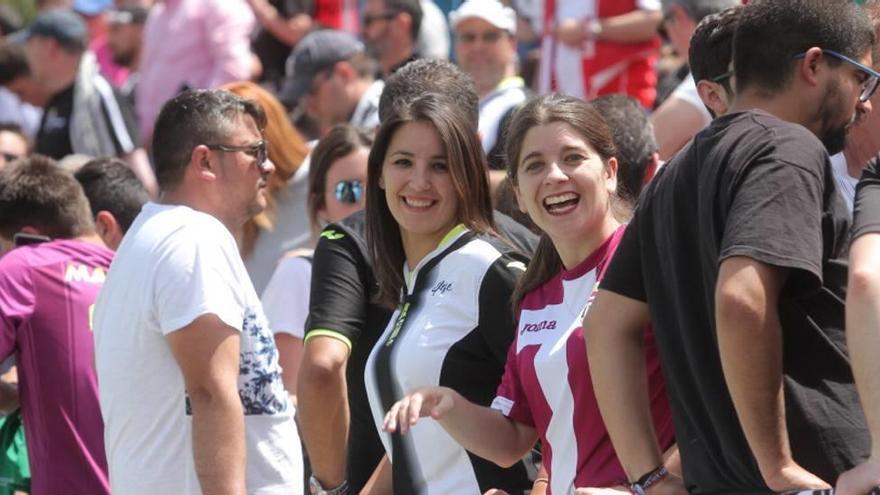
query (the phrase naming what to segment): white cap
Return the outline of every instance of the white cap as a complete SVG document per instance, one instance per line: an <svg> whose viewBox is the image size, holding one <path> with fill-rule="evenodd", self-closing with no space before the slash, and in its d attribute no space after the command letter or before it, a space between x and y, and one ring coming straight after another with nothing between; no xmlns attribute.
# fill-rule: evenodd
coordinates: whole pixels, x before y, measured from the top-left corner
<svg viewBox="0 0 880 495"><path fill-rule="evenodd" d="M461 21L471 18L476 18L481 19L491 24L499 29L505 30L512 35L516 34L517 19L515 11L511 8L504 5L498 0L466 0L460 7L449 14L449 20L451 26L454 30Z"/></svg>

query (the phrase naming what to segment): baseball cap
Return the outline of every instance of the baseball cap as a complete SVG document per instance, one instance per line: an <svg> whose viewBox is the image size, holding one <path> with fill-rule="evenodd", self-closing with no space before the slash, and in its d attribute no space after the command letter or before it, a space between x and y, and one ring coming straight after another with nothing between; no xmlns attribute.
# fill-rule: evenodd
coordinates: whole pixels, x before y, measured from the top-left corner
<svg viewBox="0 0 880 495"><path fill-rule="evenodd" d="M511 8L504 5L498 0L467 0L457 9L449 13L450 28L455 29L460 22L466 19L473 18L477 18L487 22L499 29L505 30L512 35L516 35L516 12Z"/></svg>
<svg viewBox="0 0 880 495"><path fill-rule="evenodd" d="M107 13L106 20L108 24L120 24L124 25L133 24L144 24L147 18L149 11L146 7L130 6L128 7L122 7L110 10Z"/></svg>
<svg viewBox="0 0 880 495"><path fill-rule="evenodd" d="M80 15L69 9L55 8L41 12L30 26L23 30L16 33L12 36L14 42L24 42L34 36L53 38L62 46L80 49L85 49L89 41L89 34L86 25Z"/></svg>
<svg viewBox="0 0 880 495"><path fill-rule="evenodd" d="M315 76L320 72L332 67L339 61L347 60L357 53L364 51L364 45L353 36L345 32L334 30L320 30L311 33L306 36L298 43L286 62L286 80L279 95L281 100L287 104L293 104L307 93Z"/></svg>
<svg viewBox="0 0 880 495"><path fill-rule="evenodd" d="M113 4L113 0L74 0L72 3L73 10L83 15L94 16L109 9Z"/></svg>

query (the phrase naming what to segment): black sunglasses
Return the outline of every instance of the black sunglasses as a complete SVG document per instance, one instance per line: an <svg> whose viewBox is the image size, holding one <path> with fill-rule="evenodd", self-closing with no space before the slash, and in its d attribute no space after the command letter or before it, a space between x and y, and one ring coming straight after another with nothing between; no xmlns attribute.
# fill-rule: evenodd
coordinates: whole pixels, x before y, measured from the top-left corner
<svg viewBox="0 0 880 495"><path fill-rule="evenodd" d="M258 168L263 169L265 168L265 164L268 157L268 142L264 139L253 144L247 145L237 145L209 144L205 145L208 149L225 152L237 152L242 151L256 159Z"/></svg>
<svg viewBox="0 0 880 495"><path fill-rule="evenodd" d="M363 17L363 25L366 29L375 22L382 20L390 20L397 16L397 12L389 11L375 14L365 14Z"/></svg>
<svg viewBox="0 0 880 495"><path fill-rule="evenodd" d="M343 203L354 204L359 202L363 197L364 191L362 182L359 180L342 180L337 183L335 187L335 196L337 200Z"/></svg>

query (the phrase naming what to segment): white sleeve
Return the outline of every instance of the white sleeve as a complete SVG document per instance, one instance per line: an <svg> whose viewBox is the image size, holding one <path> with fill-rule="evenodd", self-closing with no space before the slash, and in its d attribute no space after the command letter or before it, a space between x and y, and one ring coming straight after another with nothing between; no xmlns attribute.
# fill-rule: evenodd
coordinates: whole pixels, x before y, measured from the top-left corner
<svg viewBox="0 0 880 495"><path fill-rule="evenodd" d="M707 126L712 120L711 115L706 108L699 95L693 76L689 74L676 88L670 96L670 98L677 98L690 104L696 108L703 116Z"/></svg>
<svg viewBox="0 0 880 495"><path fill-rule="evenodd" d="M660 11L662 8L660 0L637 0L637 7L642 10L651 11Z"/></svg>
<svg viewBox="0 0 880 495"><path fill-rule="evenodd" d="M261 297L261 302L270 327L273 333L285 333L300 338L304 338L304 328L308 314L310 291L310 284L312 268L309 260L302 256L284 257L279 263Z"/></svg>
<svg viewBox="0 0 880 495"><path fill-rule="evenodd" d="M198 317L207 314L214 314L231 327L241 331L244 320L246 304L245 282L235 270L236 263L241 264L234 240L221 226L203 225L187 226L187 233L179 232L169 238L162 248L161 261L156 265L154 300L155 315L161 332L167 334L187 326Z"/></svg>

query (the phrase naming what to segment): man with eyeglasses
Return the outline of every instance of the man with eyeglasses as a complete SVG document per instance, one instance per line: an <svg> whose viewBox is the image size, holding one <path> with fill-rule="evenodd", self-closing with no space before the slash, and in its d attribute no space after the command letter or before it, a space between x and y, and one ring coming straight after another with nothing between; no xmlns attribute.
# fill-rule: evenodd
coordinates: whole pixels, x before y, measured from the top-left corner
<svg viewBox="0 0 880 495"><path fill-rule="evenodd" d="M710 124L712 117L702 102L696 86L696 79L691 72L652 115L651 119L654 126L662 160L667 160L680 149L698 132ZM742 0L662 0L663 8L665 13L663 25L676 52L686 61L689 57L690 41L700 21L705 17L742 4Z"/></svg>
<svg viewBox="0 0 880 495"><path fill-rule="evenodd" d="M423 11L419 0L366 0L363 6L362 27L362 35L372 56L378 60L382 78L386 78L396 70L417 57L416 50L416 45L423 17Z"/></svg>
<svg viewBox="0 0 880 495"><path fill-rule="evenodd" d="M454 45L457 63L462 70L473 78L480 100L479 128L483 149L487 157L490 171L490 183L494 191L505 176L505 164L504 153L506 124L514 112L528 97L524 80L517 75L516 50L516 12L497 0L468 0L457 9L449 14L450 24L455 32Z"/></svg>
<svg viewBox="0 0 880 495"><path fill-rule="evenodd" d="M306 35L294 49L287 62L287 78L280 95L281 100L289 105L299 105L318 122L322 137L334 125L347 122L355 126L372 129L378 125L378 104L384 85L384 81L375 78L377 64L365 51L364 45L349 33L332 30L321 30Z"/></svg>
<svg viewBox="0 0 880 495"><path fill-rule="evenodd" d="M833 182L828 154L842 150L849 125L871 110L873 27L861 8L845 0L752 0L741 12L733 42L736 94L729 112L704 129L657 174L640 198L638 206L585 321L588 358L598 404L619 458L632 481L655 469L663 461L652 434L645 390L641 324L652 323L672 409L684 480L668 477L661 482L669 492L715 493L768 493L829 488L840 474L863 460L871 450L869 433L859 403L843 331L850 218Z"/></svg>
<svg viewBox="0 0 880 495"><path fill-rule="evenodd" d="M275 169L268 160L262 129L267 121L262 109L254 102L218 89L183 92L165 104L159 115L153 138L153 153L161 194L158 203L146 203L123 239L94 310L96 361L112 492L137 494L302 494L302 458L291 403L282 383L277 350L257 295L240 258L235 237L246 220L266 208L266 179Z"/></svg>

